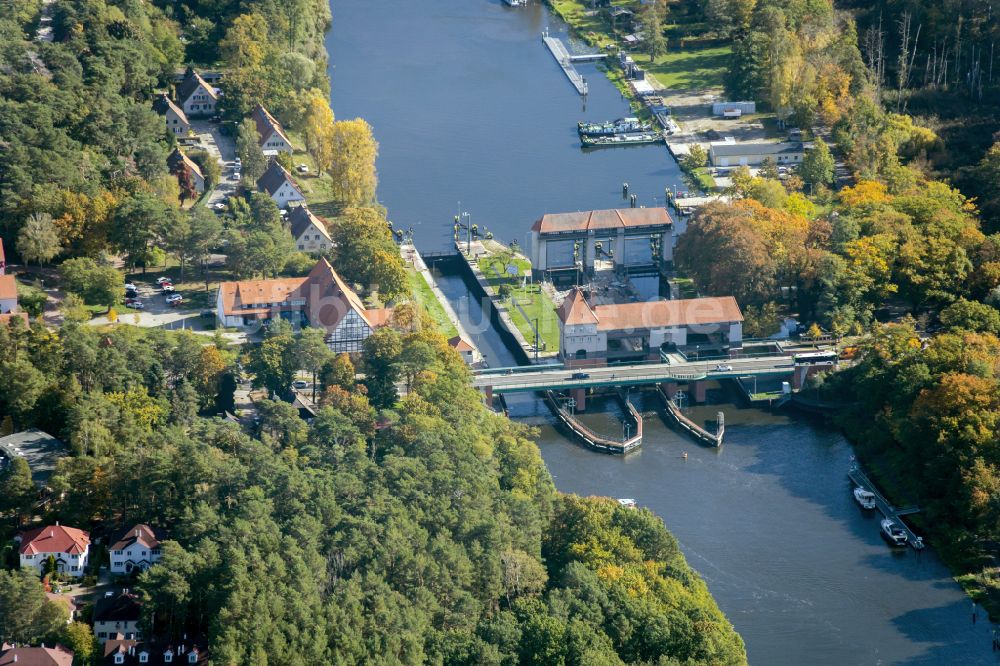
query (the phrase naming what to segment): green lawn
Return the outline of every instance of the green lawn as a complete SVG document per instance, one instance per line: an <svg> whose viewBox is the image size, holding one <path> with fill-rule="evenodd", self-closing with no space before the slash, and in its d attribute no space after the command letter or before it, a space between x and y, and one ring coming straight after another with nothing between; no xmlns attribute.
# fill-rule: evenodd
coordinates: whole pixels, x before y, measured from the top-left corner
<svg viewBox="0 0 1000 666"><path fill-rule="evenodd" d="M339 214L340 206L334 200L332 182L327 174L317 175L316 165L311 155L304 150L305 140L301 135L293 132L288 132L290 140L298 148L293 155L294 165L305 164L310 168L308 174L292 173L293 177L305 196L309 207L314 213L322 217L333 218Z"/></svg>
<svg viewBox="0 0 1000 666"><path fill-rule="evenodd" d="M522 257L492 255L479 259L479 267L489 284L496 289L505 284L512 288L511 299L505 302L512 320L527 341L533 345L535 338L534 323L537 318L539 339L544 345L544 351L553 352L559 350L559 327L554 305L538 284L528 284L522 287L522 276L530 272L531 262ZM507 274L506 267L512 264L519 268L519 278Z"/></svg>
<svg viewBox="0 0 1000 666"><path fill-rule="evenodd" d="M668 53L659 57L651 64L648 56L637 52L632 54L635 61L657 80L665 88L680 90L697 90L722 87L731 54L731 48L726 45L717 47L682 49L668 48Z"/></svg>
<svg viewBox="0 0 1000 666"><path fill-rule="evenodd" d="M421 274L414 270L407 268L407 275L412 299L422 307L434 321L440 331L448 338L458 335L458 331L448 317L446 311L433 292L430 286Z"/></svg>
<svg viewBox="0 0 1000 666"><path fill-rule="evenodd" d="M712 192L716 187L716 183L711 173L711 169L704 167L695 170L693 177L700 189L706 192Z"/></svg>

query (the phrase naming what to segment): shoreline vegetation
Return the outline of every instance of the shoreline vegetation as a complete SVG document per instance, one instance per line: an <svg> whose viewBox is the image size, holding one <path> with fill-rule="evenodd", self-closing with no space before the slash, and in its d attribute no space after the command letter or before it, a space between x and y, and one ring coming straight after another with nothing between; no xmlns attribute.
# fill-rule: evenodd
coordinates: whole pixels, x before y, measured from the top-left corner
<svg viewBox="0 0 1000 666"><path fill-rule="evenodd" d="M327 2L120 3L116 0L70 0L53 6L52 42L34 43L41 5L0 18L0 102L5 114L0 140L11 149L11 168L0 174L2 231L11 259L30 249L38 262L55 262L54 280L69 291L64 325L54 331L16 319L0 329L0 409L15 430L38 427L65 441L71 452L52 473L53 499L39 511L26 465L0 479L0 541L6 544L21 526L42 521L76 526L103 540L138 522L166 531L161 561L128 585L143 599L143 633L168 641L193 636L206 643L213 663L352 664L672 663L745 665L745 645L658 516L605 499L558 494L533 439L535 432L486 409L465 365L438 330L439 321L403 299L412 286L376 197L375 144L364 121L333 119L322 38L331 21ZM181 210L178 180L163 164L174 141L151 108L153 91L169 89L176 71L200 62L222 69L222 121L234 128L245 179L266 166L246 114L261 102L306 150L277 159L294 174L301 159L309 168L307 200L323 212L336 246L331 261L345 280L382 302L396 302L390 326L378 329L355 356L331 354L320 331L272 323L261 342L236 348L221 337L122 325L89 326L86 306L117 304L124 275L103 257L121 256L129 272L164 263L167 253L192 266L226 239L228 273L237 278L303 273L315 262L294 249L272 201L261 193L231 199L220 219L202 206ZM94 640L87 624L54 622L18 640L67 642L82 656ZM308 425L291 402L293 382L308 376L318 381L316 418ZM43 587L31 577L0 580L2 598L11 584L28 585L41 598ZM253 383L252 400L237 409L235 386L245 378ZM76 112L80 98L96 101L85 116ZM28 217L35 236L19 241ZM240 412L244 425L216 417Z"/></svg>
<svg viewBox="0 0 1000 666"><path fill-rule="evenodd" d="M736 168L725 191L734 202L707 206L692 218L674 257L705 295L734 294L756 326L788 315L836 335L867 334L854 368L811 382L826 399L853 406L834 422L846 433L882 488L900 504L919 504L925 511L913 517L964 589L996 619L1000 616L1000 287L1000 143L986 145L998 126L995 111L1000 85L992 77L980 86L962 86L968 57L956 49L952 68L932 77L906 74L907 62L936 61L942 37L986 48L1000 36L1000 25L988 15L955 2L917 2L891 8L884 3L779 1L738 2L612 2L632 12L611 20L611 9L590 12L580 0L545 0L578 37L604 50L623 34L651 28L666 44L646 36L635 49L641 53L682 53L681 39L701 36L713 48L731 45L732 54L720 78L701 72L687 85L717 84L729 99L753 100L783 125L819 135L800 167L782 178L774 164L763 164L758 175ZM746 264L709 269L717 256L742 256ZM956 128L962 107L978 138ZM683 165L690 174L702 173L705 161L693 158ZM682 78L659 72L660 83L685 86ZM608 76L625 95L629 88L614 68ZM979 199L970 199L951 184L953 179ZM787 294L778 295L778 285L793 285ZM642 67L650 57L633 56ZM726 57L720 49L707 60Z"/></svg>

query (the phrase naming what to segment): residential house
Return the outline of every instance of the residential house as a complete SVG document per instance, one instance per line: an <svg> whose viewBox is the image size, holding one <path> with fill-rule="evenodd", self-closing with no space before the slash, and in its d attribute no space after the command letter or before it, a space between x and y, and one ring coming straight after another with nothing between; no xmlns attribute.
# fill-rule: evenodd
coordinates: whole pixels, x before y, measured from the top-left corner
<svg viewBox="0 0 1000 666"><path fill-rule="evenodd" d="M12 275L0 275L0 314L13 313L17 312L18 308L18 298L16 278Z"/></svg>
<svg viewBox="0 0 1000 666"><path fill-rule="evenodd" d="M215 88L205 81L197 72L189 68L184 79L175 87L175 101L187 117L200 117L215 115L219 96Z"/></svg>
<svg viewBox="0 0 1000 666"><path fill-rule="evenodd" d="M33 428L0 438L0 457L5 456L11 459L15 457L23 457L28 464L33 482L40 491L46 488L48 482L54 471L59 460L68 454L68 447L60 440L38 429Z"/></svg>
<svg viewBox="0 0 1000 666"><path fill-rule="evenodd" d="M164 536L162 531L156 530L144 524L137 524L127 530L118 537L109 548L110 554L110 570L112 574L128 574L134 571L144 571L161 559L161 542Z"/></svg>
<svg viewBox="0 0 1000 666"><path fill-rule="evenodd" d="M50 556L55 559L57 571L72 577L82 577L88 564L90 539L88 533L79 529L62 526L57 524L40 527L23 533L18 537L20 541L19 552L21 568L34 568L40 573L44 570L45 564Z"/></svg>
<svg viewBox="0 0 1000 666"><path fill-rule="evenodd" d="M0 270L0 324L5 324L13 318L20 318L27 326L29 322L27 313L20 311L18 304L17 283L14 275L4 275ZM2 264L2 247L0 247L0 264Z"/></svg>
<svg viewBox="0 0 1000 666"><path fill-rule="evenodd" d="M196 192L201 193L205 192L205 178L198 165L177 147L168 155L167 162L169 172L178 176L182 170L187 173L193 185Z"/></svg>
<svg viewBox="0 0 1000 666"><path fill-rule="evenodd" d="M482 359L478 357L476 348L464 338L460 335L456 335L448 340L448 345L457 351L467 365L472 365Z"/></svg>
<svg viewBox="0 0 1000 666"><path fill-rule="evenodd" d="M332 247L333 243L325 224L304 205L293 208L288 216L291 233L295 241L297 249L304 252L323 252L328 250Z"/></svg>
<svg viewBox="0 0 1000 666"><path fill-rule="evenodd" d="M195 190L200 193L205 191L205 177L199 165L178 147L175 147L173 151L168 155L167 160L168 170L173 174L177 175L182 170L186 172L190 177Z"/></svg>
<svg viewBox="0 0 1000 666"><path fill-rule="evenodd" d="M172 101L166 93L161 93L153 103L153 108L159 115L164 116L167 129L175 136L186 136L191 129L189 120L183 110Z"/></svg>
<svg viewBox="0 0 1000 666"><path fill-rule="evenodd" d="M257 182L257 186L259 190L268 194L280 208L286 208L292 203L305 201L305 197L289 173L276 161L272 161L267 169Z"/></svg>
<svg viewBox="0 0 1000 666"><path fill-rule="evenodd" d="M4 247L2 238L0 238L0 276L5 275L6 271L6 264Z"/></svg>
<svg viewBox="0 0 1000 666"><path fill-rule="evenodd" d="M388 323L392 309L367 309L354 291L346 285L326 259L321 257L307 277L227 282L220 284L217 297L217 318L222 327L254 326L279 318L289 321L294 325L320 327L327 332L326 342L333 352L361 352L363 342L378 328Z"/></svg>
<svg viewBox="0 0 1000 666"><path fill-rule="evenodd" d="M68 594L64 594L47 591L46 596L49 601L63 607L67 613L67 625L75 621L77 612L79 608L76 603L76 599Z"/></svg>
<svg viewBox="0 0 1000 666"><path fill-rule="evenodd" d="M142 640L142 634L140 624L142 605L137 595L130 593L127 589L116 593L109 593L96 602L93 612L93 628L95 636L102 645L107 641L120 635L126 640Z"/></svg>
<svg viewBox="0 0 1000 666"><path fill-rule="evenodd" d="M145 641L126 638L119 636L107 640L104 644L103 656L100 663L109 666L113 666L146 664L150 666L170 665L175 666L204 665L209 663L209 652L203 641L189 641L185 639L178 643L167 643L159 641Z"/></svg>
<svg viewBox="0 0 1000 666"><path fill-rule="evenodd" d="M72 666L74 653L61 645L57 645L50 648L43 645L39 647L17 647L3 642L0 646L0 666Z"/></svg>
<svg viewBox="0 0 1000 666"><path fill-rule="evenodd" d="M709 157L712 164L717 167L760 166L766 158L771 157L779 165L798 164L802 162L807 148L803 142L745 142L723 141L721 142L711 142L709 150Z"/></svg>
<svg viewBox="0 0 1000 666"><path fill-rule="evenodd" d="M255 124L259 136L260 148L265 155L273 156L280 152L291 154L294 148L281 125L262 105L258 104L251 113L251 117Z"/></svg>

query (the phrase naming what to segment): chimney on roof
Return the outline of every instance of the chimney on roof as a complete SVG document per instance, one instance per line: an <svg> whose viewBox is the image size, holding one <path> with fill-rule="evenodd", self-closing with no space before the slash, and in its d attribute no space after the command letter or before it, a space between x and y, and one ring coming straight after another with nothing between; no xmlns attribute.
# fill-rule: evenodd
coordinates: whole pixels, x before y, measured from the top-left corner
<svg viewBox="0 0 1000 666"><path fill-rule="evenodd" d="M59 526L59 522L57 519L55 522L55 526Z"/></svg>

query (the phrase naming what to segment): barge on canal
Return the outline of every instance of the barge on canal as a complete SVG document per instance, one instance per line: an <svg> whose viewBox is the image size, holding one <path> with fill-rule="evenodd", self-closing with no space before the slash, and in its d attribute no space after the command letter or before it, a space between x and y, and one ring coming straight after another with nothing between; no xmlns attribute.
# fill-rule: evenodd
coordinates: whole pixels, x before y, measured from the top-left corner
<svg viewBox="0 0 1000 666"><path fill-rule="evenodd" d="M651 132L620 134L609 136L592 137L588 136L581 136L581 142L584 147L601 147L635 145L652 144L664 142L664 136L659 132L651 131Z"/></svg>
<svg viewBox="0 0 1000 666"><path fill-rule="evenodd" d="M634 117L626 117L612 121L608 121L601 123L587 123L582 121L578 122L578 133L582 136L600 137L605 136L612 136L622 134L650 132L653 129L652 124L647 122L643 122Z"/></svg>

